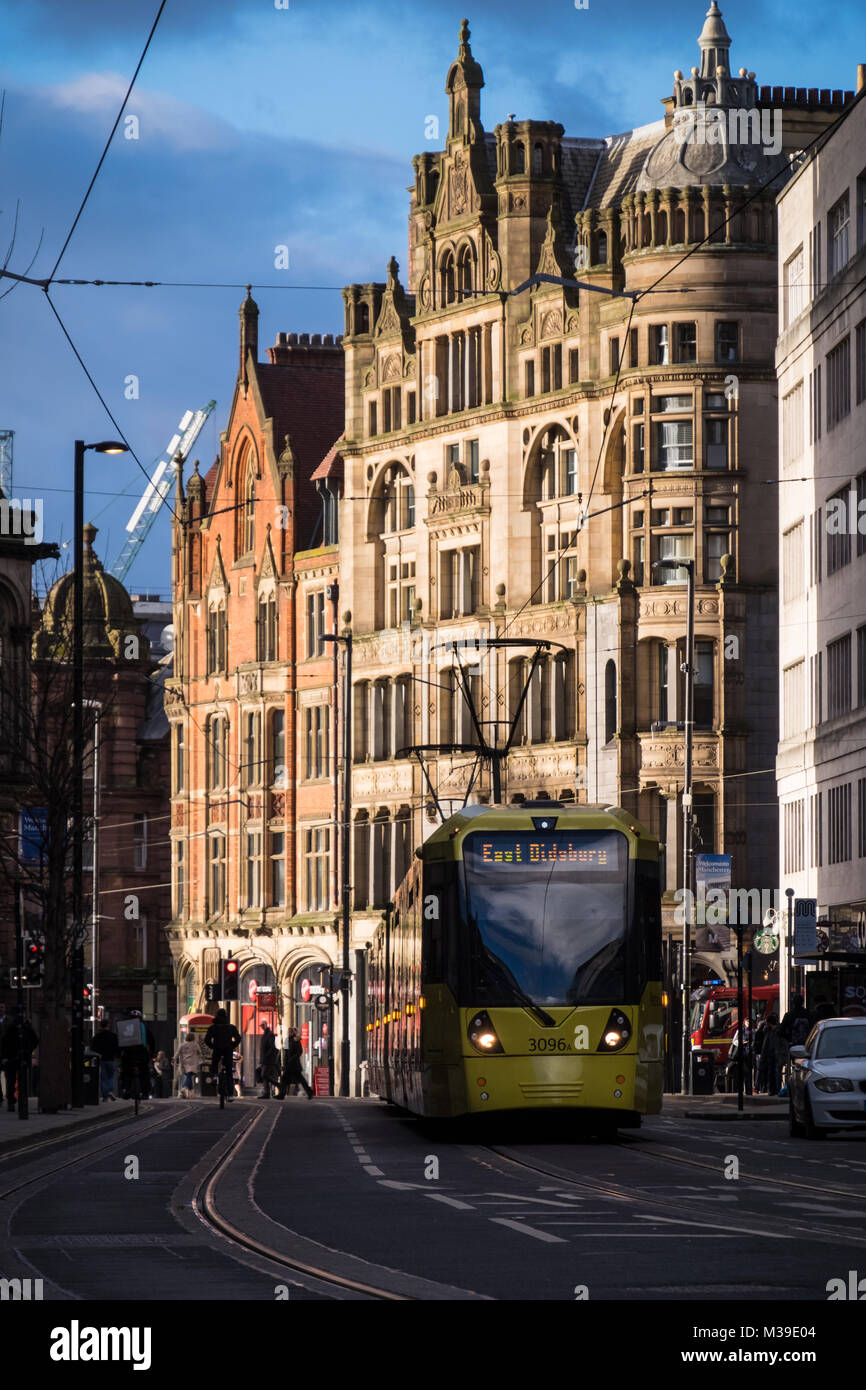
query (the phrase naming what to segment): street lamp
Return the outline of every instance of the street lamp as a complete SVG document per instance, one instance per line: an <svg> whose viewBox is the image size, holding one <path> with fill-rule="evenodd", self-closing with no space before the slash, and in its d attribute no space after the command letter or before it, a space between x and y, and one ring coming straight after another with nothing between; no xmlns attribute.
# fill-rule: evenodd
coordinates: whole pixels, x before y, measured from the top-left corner
<svg viewBox="0 0 866 1390"><path fill-rule="evenodd" d="M687 576L687 630L685 659L680 668L685 678L685 697L684 720L685 738L684 761L684 781L682 801L683 821L683 900L684 910L681 984L682 990L682 1069L681 1094L689 1094L691 1089L690 1064L690 972L689 968L690 930L689 912L692 883L692 782L694 707L694 617L695 563L693 559L662 559L654 562L652 568L671 570L685 569Z"/></svg>
<svg viewBox="0 0 866 1390"><path fill-rule="evenodd" d="M341 1069L339 1095L349 1097L350 1039L349 1014L350 960L350 837L352 750L352 646L353 640L351 630L341 634L323 634L322 641L328 643L343 644L345 648L345 687L343 707L344 800L341 840L341 879L342 974L340 984L342 1010L341 1031Z"/></svg>
<svg viewBox="0 0 866 1390"><path fill-rule="evenodd" d="M83 540L84 518L84 455L88 450L108 454L120 454L129 451L126 444L113 441L104 441L89 445L77 439L74 443L74 565L73 588L73 818L72 873L72 913L74 933L71 976L72 1019L71 1060L72 1070L71 1101L73 1108L83 1108L84 1012L83 1004L84 956L82 910L83 898L83 778L84 737L83 670L84 641L83 636Z"/></svg>

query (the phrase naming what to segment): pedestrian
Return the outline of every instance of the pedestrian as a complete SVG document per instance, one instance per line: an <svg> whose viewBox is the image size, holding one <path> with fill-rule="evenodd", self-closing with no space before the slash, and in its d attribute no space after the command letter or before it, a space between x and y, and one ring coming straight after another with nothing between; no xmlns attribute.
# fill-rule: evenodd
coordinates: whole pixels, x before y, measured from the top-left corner
<svg viewBox="0 0 866 1390"><path fill-rule="evenodd" d="M115 1086L116 1061L120 1051L117 1034L112 1030L108 1018L103 1018L91 1041L91 1050L100 1056L100 1080L101 1098L103 1102L116 1101Z"/></svg>
<svg viewBox="0 0 866 1390"><path fill-rule="evenodd" d="M787 1045L780 1035L778 1016L774 1011L767 1016L765 1034L760 1056L759 1075L760 1088L770 1095L775 1095L779 1093L782 1083L783 1066L787 1059Z"/></svg>
<svg viewBox="0 0 866 1390"><path fill-rule="evenodd" d="M172 1067L167 1054L164 1050L159 1050L156 1055L153 1065L155 1080L155 1099L169 1098L171 1093L171 1077Z"/></svg>
<svg viewBox="0 0 866 1390"><path fill-rule="evenodd" d="M261 1025L262 1035L260 1045L259 1059L262 1087L261 1098L270 1098L272 1085L275 1089L279 1078L279 1061L275 1035L267 1023L263 1021Z"/></svg>
<svg viewBox="0 0 866 1390"><path fill-rule="evenodd" d="M284 1053L284 1062L278 1095L278 1099L283 1099L291 1086L293 1095L298 1084L302 1086L309 1100L313 1097L313 1093L303 1074L302 1066L303 1048L296 1028L290 1028L288 1032L287 1043Z"/></svg>
<svg viewBox="0 0 866 1390"><path fill-rule="evenodd" d="M203 1056L200 1044L195 1036L188 1034L185 1040L179 1044L173 1059L174 1065L179 1068L180 1078L179 1095L183 1098L190 1098L194 1093L194 1079L203 1064Z"/></svg>
<svg viewBox="0 0 866 1390"><path fill-rule="evenodd" d="M784 1083L779 1092L780 1095L786 1095L790 1070L789 1054L791 1046L803 1046L811 1030L811 1021L805 1008L802 994L796 993L791 995L791 1006L783 1017L778 1030L778 1044L780 1052L784 1049Z"/></svg>
<svg viewBox="0 0 866 1390"><path fill-rule="evenodd" d="M762 1017L755 1031L753 1048L754 1070L754 1084L756 1093L763 1089L761 1082L761 1055L766 1040L767 1030L767 1017Z"/></svg>
<svg viewBox="0 0 866 1390"><path fill-rule="evenodd" d="M7 1109L12 1112L15 1108L15 1096L18 1067L19 1035L19 1024L17 1020L13 1020L6 1029L2 1039L2 1057L0 1061L6 1078ZM30 1067L32 1055L38 1044L38 1037L29 1022L25 1020L23 1024L23 1047L25 1067Z"/></svg>

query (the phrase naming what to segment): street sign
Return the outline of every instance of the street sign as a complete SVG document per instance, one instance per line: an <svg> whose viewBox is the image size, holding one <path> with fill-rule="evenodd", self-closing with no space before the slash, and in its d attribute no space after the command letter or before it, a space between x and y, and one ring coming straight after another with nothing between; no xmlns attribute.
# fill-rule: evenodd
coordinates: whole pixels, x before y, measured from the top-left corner
<svg viewBox="0 0 866 1390"><path fill-rule="evenodd" d="M331 1001L326 994L321 994L316 997L315 1002L316 1007L319 1011L326 1012L331 1008Z"/></svg>
<svg viewBox="0 0 866 1390"><path fill-rule="evenodd" d="M330 1096L330 1079L328 1066L314 1067L313 1074L314 1091L317 1096Z"/></svg>
<svg viewBox="0 0 866 1390"><path fill-rule="evenodd" d="M794 955L795 963L803 956L808 955L813 956L817 949L817 900L813 898L794 898Z"/></svg>

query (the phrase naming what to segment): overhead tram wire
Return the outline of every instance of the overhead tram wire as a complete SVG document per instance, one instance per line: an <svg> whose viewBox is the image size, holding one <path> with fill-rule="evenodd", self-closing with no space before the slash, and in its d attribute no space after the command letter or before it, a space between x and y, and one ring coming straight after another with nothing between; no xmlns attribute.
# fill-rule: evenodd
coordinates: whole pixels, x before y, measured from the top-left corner
<svg viewBox="0 0 866 1390"><path fill-rule="evenodd" d="M49 285L53 279L80 220L106 157L145 58L165 7L166 0L161 0L159 8L114 123L94 172L48 280Z"/></svg>

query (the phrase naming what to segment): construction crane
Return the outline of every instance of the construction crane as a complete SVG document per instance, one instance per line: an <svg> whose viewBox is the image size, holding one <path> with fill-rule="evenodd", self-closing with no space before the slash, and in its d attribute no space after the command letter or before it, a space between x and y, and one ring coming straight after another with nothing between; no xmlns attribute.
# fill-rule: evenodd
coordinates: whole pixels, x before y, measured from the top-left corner
<svg viewBox="0 0 866 1390"><path fill-rule="evenodd" d="M0 429L0 494L9 501L11 497L13 478L13 445L14 431L9 429Z"/></svg>
<svg viewBox="0 0 866 1390"><path fill-rule="evenodd" d="M176 480L179 461L186 459L203 427L216 405L216 400L210 400L204 408L195 412L186 411L179 423L178 428L159 460L139 502L126 525L127 537L118 559L110 571L113 576L123 582L150 530L162 504Z"/></svg>

